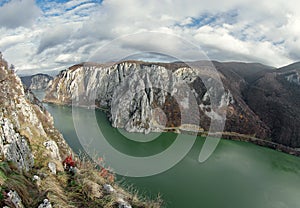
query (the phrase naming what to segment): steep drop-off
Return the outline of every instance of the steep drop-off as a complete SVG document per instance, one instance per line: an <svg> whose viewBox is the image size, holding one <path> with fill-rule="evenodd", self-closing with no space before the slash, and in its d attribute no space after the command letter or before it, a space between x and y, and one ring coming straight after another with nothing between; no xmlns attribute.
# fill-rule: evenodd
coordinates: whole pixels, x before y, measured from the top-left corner
<svg viewBox="0 0 300 208"><path fill-rule="evenodd" d="M168 130L208 131L212 119L221 121L227 111L225 128L224 132L235 132L258 137L264 139L270 139L270 129L250 107L244 102L244 90L248 88L249 83L261 76L264 70L272 70L271 67L258 64L224 63L203 61L190 63L152 63L136 61L125 61L113 64L100 65L85 63L73 66L59 74L48 88L44 101L59 104L90 106L95 106L106 110L111 122L114 127L124 128L130 132L144 132ZM246 70L240 69L242 65ZM253 68L253 74L249 69Z"/></svg>
<svg viewBox="0 0 300 208"><path fill-rule="evenodd" d="M0 207L28 208L77 207L118 207L131 208L132 206L139 207L160 207L161 201L151 201L143 202L138 199L137 195L125 191L114 183L114 175L103 166L96 168L96 164L85 158L85 161L79 161L78 156L73 163L76 167L72 167L72 172L69 172L63 165L63 160L66 158L74 155L61 134L54 126L53 119L43 106L41 102L33 95L29 89L24 89L22 84L20 78L15 75L13 71L8 69L6 62L0 61L0 174Z"/></svg>
<svg viewBox="0 0 300 208"><path fill-rule="evenodd" d="M299 77L300 69L300 63L297 63L281 68L275 71L269 72L254 82L245 94L246 101L248 104L256 113L269 127L272 130L271 135L272 141L292 147L296 148L300 148L300 89L300 75Z"/></svg>
<svg viewBox="0 0 300 208"><path fill-rule="evenodd" d="M46 74L34 74L36 75L28 76L22 76L21 79L22 83L29 89L34 90L45 90L49 84L53 79L54 78Z"/></svg>
<svg viewBox="0 0 300 208"><path fill-rule="evenodd" d="M58 171L63 171L62 163L62 159L73 152L65 142L61 134L54 128L53 119L50 114L46 111L34 96L28 91L24 90L21 80L10 70L3 64L0 70L0 101L1 105L0 118L0 143L1 165L5 165L6 162L13 162L16 167L16 172L22 179L22 171L35 173L39 178L52 172L48 169L49 163ZM44 185L34 191L34 185L28 186L35 194L36 199L32 198L25 198L26 193L18 193L26 207L34 205L37 201L43 199L38 197L46 197L51 200L58 197L56 201L62 204L66 204L61 198L60 194L50 190L51 184L59 184L58 180L54 176L43 178ZM8 176L4 176L2 187L18 189L17 185L12 185L4 179ZM45 191L49 188L49 193L43 196L39 196L39 191ZM12 167L4 169L9 176ZM11 201L14 202L14 197L12 196ZM28 181L25 177L23 181ZM28 190L28 194L32 191Z"/></svg>

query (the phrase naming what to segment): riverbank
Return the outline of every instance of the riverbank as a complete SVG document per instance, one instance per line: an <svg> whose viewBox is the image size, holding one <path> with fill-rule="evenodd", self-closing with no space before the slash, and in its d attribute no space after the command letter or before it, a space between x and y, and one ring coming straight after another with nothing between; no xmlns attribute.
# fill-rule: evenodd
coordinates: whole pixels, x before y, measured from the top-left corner
<svg viewBox="0 0 300 208"><path fill-rule="evenodd" d="M218 135L222 134L221 138L224 139L235 141L239 141L251 143L278 151L282 152L299 157L300 157L300 148L293 148L267 140L257 138L253 136L238 133L234 132L223 132L221 133L216 133L216 135ZM206 132L200 127L196 125L186 124L182 124L181 126L177 127L166 127L162 128L161 126L162 131L172 131L179 134L184 133L189 134L193 134L197 133L199 136L203 137L207 137L208 132ZM209 135L213 136L213 133Z"/></svg>
<svg viewBox="0 0 300 208"><path fill-rule="evenodd" d="M240 141L252 143L257 145L269 148L282 152L299 157L300 157L300 148L298 149L289 147L281 144L275 143L271 141L261 139L250 136L232 132L223 132L222 134L222 138L235 141Z"/></svg>
<svg viewBox="0 0 300 208"><path fill-rule="evenodd" d="M271 208L280 203L287 207L299 207L299 195L298 190L300 182L300 158L245 142L230 141L225 139L221 140L211 157L204 164L198 161L199 153L206 139L198 137L189 153L178 163L168 170L160 174L147 177L130 177L118 175L117 182L121 187L130 185L141 194L145 196L155 196L160 195L166 208L198 207L225 208L239 207L248 208ZM77 135L72 116L72 108L45 104L45 106L55 119L55 124L63 134L67 141L75 152L85 151L81 144L87 144L84 138L89 137L99 141L99 146L103 146L107 141L115 149L124 154L139 158L156 155L168 149L175 142L180 142L177 138L177 134L173 132L153 133L146 135L139 133L128 134L129 138L121 130L112 127L104 112L97 110L93 111L83 108L76 108L76 117L81 120L81 134ZM195 138L195 134L191 136L182 131L184 142ZM96 116L97 124L93 126L88 122L92 116ZM96 125L100 128L105 140L95 130ZM106 149L98 155L107 159ZM148 142L139 142L138 137L143 141L149 138L155 139ZM128 167L137 166L133 163L128 163ZM146 168L151 168L151 164L145 163ZM109 166L114 167L110 161L106 160ZM183 154L179 151L174 151L173 154ZM98 147L91 145L92 149ZM275 187L283 187L279 189Z"/></svg>
<svg viewBox="0 0 300 208"><path fill-rule="evenodd" d="M255 137L250 135L246 135L235 132L222 132L222 139L225 139L235 141L239 141L251 143L260 146L268 148L295 156L300 157L300 147L299 149L293 148L267 140L261 139ZM207 132L202 128L196 125L188 124L182 124L181 126L175 127L167 127L161 126L157 124L156 126L159 131L166 132L174 132L180 134L184 133L185 134L195 134L195 133L200 136L205 137L207 136ZM97 109L107 114L108 110L109 109L106 109L99 107L95 105L93 106L79 105L75 107L78 107L88 109ZM43 100L44 103L48 103L56 105L59 105L71 107L73 106L70 104L65 104L51 101L47 100ZM216 133L219 134L221 133Z"/></svg>

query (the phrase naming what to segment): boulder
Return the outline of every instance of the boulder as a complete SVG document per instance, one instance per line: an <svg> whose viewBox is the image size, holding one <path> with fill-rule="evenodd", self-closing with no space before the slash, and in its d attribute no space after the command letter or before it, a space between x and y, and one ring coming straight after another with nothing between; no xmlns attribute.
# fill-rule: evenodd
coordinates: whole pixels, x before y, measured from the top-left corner
<svg viewBox="0 0 300 208"><path fill-rule="evenodd" d="M24 204L23 206L22 201L21 199L16 191L10 190L8 194L7 195L9 199L15 207L16 208L24 208Z"/></svg>
<svg viewBox="0 0 300 208"><path fill-rule="evenodd" d="M132 206L126 201L122 198L117 198L118 206L118 208L132 208Z"/></svg>
<svg viewBox="0 0 300 208"><path fill-rule="evenodd" d="M56 174L56 164L52 162L49 162L48 164L48 168L49 168L52 174Z"/></svg>
<svg viewBox="0 0 300 208"><path fill-rule="evenodd" d="M43 202L44 203L42 203L37 207L40 208L52 208L52 206L49 200L48 199L44 199Z"/></svg>
<svg viewBox="0 0 300 208"><path fill-rule="evenodd" d="M115 190L112 186L108 184L104 184L103 186L103 190L104 189L106 193L110 194L115 192Z"/></svg>
<svg viewBox="0 0 300 208"><path fill-rule="evenodd" d="M37 175L34 175L32 180L38 185L36 186L40 186L41 182L41 178Z"/></svg>
<svg viewBox="0 0 300 208"><path fill-rule="evenodd" d="M46 149L50 150L51 153L50 154L51 158L54 159L61 161L60 152L59 154L59 149L55 141L51 140L44 142L44 147L45 145Z"/></svg>

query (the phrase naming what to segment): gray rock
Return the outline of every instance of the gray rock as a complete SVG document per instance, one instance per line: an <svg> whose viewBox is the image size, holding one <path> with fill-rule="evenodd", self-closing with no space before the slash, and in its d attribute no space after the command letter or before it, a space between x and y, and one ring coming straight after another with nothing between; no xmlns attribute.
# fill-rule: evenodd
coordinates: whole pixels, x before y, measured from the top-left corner
<svg viewBox="0 0 300 208"><path fill-rule="evenodd" d="M33 181L38 185L36 186L40 186L41 182L41 179L38 175L34 175L32 181Z"/></svg>
<svg viewBox="0 0 300 208"><path fill-rule="evenodd" d="M52 159L55 159L61 161L61 157L59 151L59 149L55 141L51 140L50 140L46 142L44 142L44 147L45 145L46 149L50 150L51 154L52 155L50 155Z"/></svg>
<svg viewBox="0 0 300 208"><path fill-rule="evenodd" d="M22 201L21 199L16 191L10 190L8 194L6 195L8 196L10 201L14 204L15 208L24 208L24 204L23 206Z"/></svg>
<svg viewBox="0 0 300 208"><path fill-rule="evenodd" d="M37 207L40 208L52 208L52 206L49 200L48 199L44 199L43 202L44 203L42 203Z"/></svg>
<svg viewBox="0 0 300 208"><path fill-rule="evenodd" d="M27 171L33 166L34 162L33 156L30 149L26 139L16 132L14 126L9 119L0 117L0 152L4 157L6 160L15 162L18 166L19 170L24 169Z"/></svg>
<svg viewBox="0 0 300 208"><path fill-rule="evenodd" d="M46 74L34 74L36 75L28 76L21 77L21 79L24 85L28 88L32 90L43 90L47 88L49 83L53 78L50 76Z"/></svg>
<svg viewBox="0 0 300 208"><path fill-rule="evenodd" d="M110 109L108 115L113 127L124 128L130 132L139 132L148 133L151 131L160 131L163 124L158 120L159 115L155 115L155 108L162 108L168 97L174 96L179 104L181 109L189 107L193 106L198 110L198 106L196 102L191 101L193 92L188 88L188 84L196 79L196 72L188 68L180 68L174 72L165 68L164 66L156 65L145 65L134 62L122 62L109 67L84 65L74 70L69 70L61 72L48 89L45 97L45 101L57 103L63 103L86 106L94 106L96 101L97 107ZM196 116L191 110L192 116L182 115L182 118L188 123L199 123L199 118L192 118Z"/></svg>
<svg viewBox="0 0 300 208"><path fill-rule="evenodd" d="M49 168L52 174L56 174L56 164L52 162L49 162L48 164L48 168Z"/></svg>
<svg viewBox="0 0 300 208"><path fill-rule="evenodd" d="M132 206L126 201L122 198L117 198L117 200L116 200L118 204L118 208L132 208Z"/></svg>
<svg viewBox="0 0 300 208"><path fill-rule="evenodd" d="M108 184L104 184L103 187L103 188L105 192L110 194L115 192L115 190L112 186Z"/></svg>
<svg viewBox="0 0 300 208"><path fill-rule="evenodd" d="M286 80L291 83L296 83L294 84L300 85L300 77L299 72L294 72L290 74L285 76Z"/></svg>

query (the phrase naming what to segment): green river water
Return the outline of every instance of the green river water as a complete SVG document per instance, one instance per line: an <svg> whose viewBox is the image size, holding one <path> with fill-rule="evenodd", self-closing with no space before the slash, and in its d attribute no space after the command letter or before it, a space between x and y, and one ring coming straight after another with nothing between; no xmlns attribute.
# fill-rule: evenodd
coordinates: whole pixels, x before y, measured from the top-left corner
<svg viewBox="0 0 300 208"><path fill-rule="evenodd" d="M197 161L204 139L199 137L194 144L191 150L180 162L170 169L157 175L137 178L131 177L118 176L118 179L123 181L127 184L131 184L142 194L155 197L159 192L165 203L165 207L176 208L300 208L300 158L292 156L266 148L247 143L225 140L221 140L216 150L210 158L204 164ZM145 156L157 153L168 147L176 139L176 134L172 133L164 133L152 142L137 142L127 139L116 129L111 127L109 122L103 112L97 110L96 115L98 124L105 133L105 137L109 142L113 146L120 151L135 156ZM62 133L70 146L77 152L82 149L82 145L78 139L74 126L72 118L72 108L69 107L46 104L44 105L54 118L55 125ZM82 120L94 111L82 108L78 110ZM86 130L88 133L90 124L86 122ZM40 97L42 93L34 92ZM143 133L139 136L143 137Z"/></svg>

